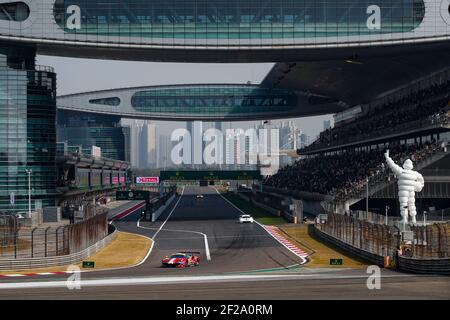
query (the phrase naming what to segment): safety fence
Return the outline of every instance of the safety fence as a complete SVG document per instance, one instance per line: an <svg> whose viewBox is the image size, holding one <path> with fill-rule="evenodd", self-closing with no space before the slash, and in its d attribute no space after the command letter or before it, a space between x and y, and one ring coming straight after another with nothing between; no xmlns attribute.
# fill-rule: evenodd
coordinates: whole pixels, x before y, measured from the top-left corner
<svg viewBox="0 0 450 320"><path fill-rule="evenodd" d="M418 259L437 259L448 258L450 255L450 245L449 241L450 227L448 223L436 223L424 226L409 226L412 233L412 240L402 241L402 230L395 226L376 223L366 220L360 219L356 217L330 213L325 222L317 225L319 230L356 248L361 249L382 256L386 256L394 254L401 245L406 246L402 253L406 257Z"/></svg>
<svg viewBox="0 0 450 320"><path fill-rule="evenodd" d="M411 226L411 230L413 233L413 239L411 243L411 252L410 257L421 258L437 258L441 259L450 257L450 244L449 240L450 230L450 223L434 223L434 224L423 226Z"/></svg>
<svg viewBox="0 0 450 320"><path fill-rule="evenodd" d="M336 238L321 230L318 225L311 225L307 226L310 228L310 232L323 241L332 245L338 248L352 256L357 257L363 260L368 261L373 264L380 266L384 266L384 256L373 253L357 247Z"/></svg>
<svg viewBox="0 0 450 320"><path fill-rule="evenodd" d="M117 237L116 228L112 225L108 225L109 233L106 237L86 248L80 251L66 255L50 257L36 258L12 259L0 259L0 271L8 271L29 270L39 268L44 268L60 266L65 266L79 263L86 258L93 255L114 241Z"/></svg>
<svg viewBox="0 0 450 320"><path fill-rule="evenodd" d="M108 227L107 212L103 212L88 219L74 224L66 225L43 227L30 228L20 227L17 216L9 216L7 218L0 216L0 259L16 259L52 257L72 254L83 250L91 246L104 238L108 235Z"/></svg>
<svg viewBox="0 0 450 320"><path fill-rule="evenodd" d="M388 226L369 222L369 221L359 219L354 217L329 213L326 222L318 225L319 229L327 234L355 247L381 256L388 255L396 250L400 242L399 236L401 235L392 228Z"/></svg>
<svg viewBox="0 0 450 320"><path fill-rule="evenodd" d="M12 244L14 239L11 236L15 234L17 231L19 227L18 219L16 216L7 214L0 214L0 248L2 247L6 247Z"/></svg>

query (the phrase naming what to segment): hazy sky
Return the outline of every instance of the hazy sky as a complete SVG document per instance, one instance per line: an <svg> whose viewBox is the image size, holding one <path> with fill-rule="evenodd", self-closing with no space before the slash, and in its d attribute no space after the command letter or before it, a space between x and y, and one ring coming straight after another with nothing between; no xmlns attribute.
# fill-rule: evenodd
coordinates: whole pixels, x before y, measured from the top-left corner
<svg viewBox="0 0 450 320"><path fill-rule="evenodd" d="M37 63L41 65L48 65L54 67L58 80L57 85L58 95L62 95L81 92L127 87L157 85L204 83L246 83L250 81L255 84L260 83L273 65L269 63L263 64L200 64L178 63L162 63L140 62L97 60L66 58L47 56L38 56ZM295 119L296 124L305 132L313 137L317 135L323 128L323 120L331 118L330 116ZM170 123L157 121L158 129L165 131L184 126L182 123ZM239 123L234 125L245 127L252 124Z"/></svg>

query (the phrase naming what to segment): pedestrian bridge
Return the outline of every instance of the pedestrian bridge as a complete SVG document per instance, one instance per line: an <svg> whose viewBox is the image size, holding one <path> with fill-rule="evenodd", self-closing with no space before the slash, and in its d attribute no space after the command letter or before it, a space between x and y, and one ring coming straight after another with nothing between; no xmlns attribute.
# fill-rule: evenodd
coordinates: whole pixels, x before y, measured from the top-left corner
<svg viewBox="0 0 450 320"><path fill-rule="evenodd" d="M178 85L129 88L83 93L57 97L57 104L59 109L102 114L115 115L127 118L165 120L237 120L287 118L291 117L316 115L342 111L344 107L334 99L323 96L286 89L266 88L257 85L235 84L199 84L197 85Z"/></svg>
<svg viewBox="0 0 450 320"><path fill-rule="evenodd" d="M380 47L383 52L389 46L396 51L400 45L407 50L416 50L416 43L428 43L448 40L450 29L450 14L448 10L449 0L370 0L322 1L300 0L291 1L217 0L88 0L0 0L0 41L17 42L36 46L40 54L46 54L77 57L106 58L129 60L221 62L292 61L337 56L344 57L354 53L355 49Z"/></svg>

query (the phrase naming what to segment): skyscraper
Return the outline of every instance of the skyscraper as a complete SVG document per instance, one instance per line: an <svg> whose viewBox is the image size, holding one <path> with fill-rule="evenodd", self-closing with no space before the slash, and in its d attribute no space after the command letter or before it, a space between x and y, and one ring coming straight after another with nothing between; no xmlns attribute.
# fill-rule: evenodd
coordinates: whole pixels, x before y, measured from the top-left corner
<svg viewBox="0 0 450 320"><path fill-rule="evenodd" d="M143 130L141 134L141 166L147 168L154 168L156 165L156 124L151 121L145 121L143 125Z"/></svg>
<svg viewBox="0 0 450 320"><path fill-rule="evenodd" d="M283 121L278 128L279 132L279 144L280 150L296 150L297 146L297 141L298 129L295 125L293 121ZM292 158L288 156L284 155L280 155L280 165L283 166L292 163Z"/></svg>
<svg viewBox="0 0 450 320"><path fill-rule="evenodd" d="M187 123L187 129L190 134L191 138L191 165L199 165L203 164L203 121L191 121Z"/></svg>
<svg viewBox="0 0 450 320"><path fill-rule="evenodd" d="M304 148L310 144L310 136L304 133L300 133L298 136L298 142L299 140L298 148L300 149Z"/></svg>
<svg viewBox="0 0 450 320"><path fill-rule="evenodd" d="M124 156L125 156L124 160L131 163L131 130L130 126L124 126L123 125L122 130L124 137Z"/></svg>
<svg viewBox="0 0 450 320"><path fill-rule="evenodd" d="M141 167L140 166L140 140L142 129L142 122L138 120L136 120L130 125L130 129L131 145L130 154L131 166L135 168Z"/></svg>
<svg viewBox="0 0 450 320"><path fill-rule="evenodd" d="M170 136L162 134L158 136L158 143L156 151L157 153L157 160L156 167L160 169L166 169L172 167L173 167L173 163L171 159L171 154L173 143L170 139Z"/></svg>

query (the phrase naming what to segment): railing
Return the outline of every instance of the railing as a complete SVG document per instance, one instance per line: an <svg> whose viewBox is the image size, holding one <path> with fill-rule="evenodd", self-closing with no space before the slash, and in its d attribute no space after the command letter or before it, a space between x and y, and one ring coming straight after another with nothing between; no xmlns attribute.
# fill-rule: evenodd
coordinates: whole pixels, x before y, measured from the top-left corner
<svg viewBox="0 0 450 320"><path fill-rule="evenodd" d="M427 217L425 217L427 221L439 221L443 222L446 221L450 221L450 208L446 208L446 209L437 210L429 212L428 212L424 215Z"/></svg>
<svg viewBox="0 0 450 320"><path fill-rule="evenodd" d="M401 233L399 229L393 226L373 222L351 216L329 213L326 222L317 226L321 231L354 247L381 256L392 255L401 244ZM408 253L404 256L417 259L441 259L450 257L450 242L448 238L450 234L450 223L434 223L434 224L423 226L417 225L409 226L413 234L413 239L408 245Z"/></svg>
<svg viewBox="0 0 450 320"><path fill-rule="evenodd" d="M441 176L439 177L445 176L450 177L450 169L422 169L420 171L423 176Z"/></svg>
<svg viewBox="0 0 450 320"><path fill-rule="evenodd" d="M36 65L35 67L35 71L42 72L46 72L53 73L55 72L53 67L49 66L41 65Z"/></svg>
<svg viewBox="0 0 450 320"><path fill-rule="evenodd" d="M372 132L365 134L357 135L353 135L347 138L341 138L337 139L333 142L327 143L321 143L317 140L304 149L300 149L299 151L300 155L302 152L307 153L325 150L335 147L342 147L351 143L366 143L366 141L383 139L381 138L398 133L399 134L404 134L408 130L412 130L417 131L418 129L431 128L436 128L450 124L450 114L444 114L438 118L432 116L428 118L420 120L412 121L392 127L376 130L376 135ZM317 141L317 145L313 144Z"/></svg>
<svg viewBox="0 0 450 320"><path fill-rule="evenodd" d="M175 198L176 194L176 188L172 188L169 192L165 193L163 196L153 199L153 201L149 203L149 210L146 211L146 215L144 217L145 220L150 220L155 221Z"/></svg>
<svg viewBox="0 0 450 320"><path fill-rule="evenodd" d="M450 275L450 258L444 259L416 259L407 257L399 256L398 259L398 269L403 271L416 273L427 274L445 274Z"/></svg>
<svg viewBox="0 0 450 320"><path fill-rule="evenodd" d="M372 263L379 266L384 266L384 260L383 256L379 255L363 249L353 246L353 245L334 237L334 236L330 235L322 230L319 225L309 225L311 232L317 237L323 241L341 249L342 251L346 252L351 255Z"/></svg>
<svg viewBox="0 0 450 320"><path fill-rule="evenodd" d="M359 249L381 256L388 255L395 251L396 247L400 244L398 231L388 226L374 223L348 216L330 213L328 215L326 223L318 225L318 227L321 231L350 245Z"/></svg>
<svg viewBox="0 0 450 320"><path fill-rule="evenodd" d="M13 259L0 259L0 270L21 270L62 266L79 263L84 259L93 255L116 239L117 235L116 228L110 225L111 231L109 235L99 241L96 242L90 246L78 252L66 255L53 257L35 258Z"/></svg>
<svg viewBox="0 0 450 320"><path fill-rule="evenodd" d="M330 193L330 195L334 196L335 200L342 201L348 200L354 198L354 199L363 198L365 195L365 190L367 185L365 182L361 182L353 185L351 189L344 188L335 190ZM380 164L379 167L371 170L376 173L368 177L368 181L371 191L377 190L373 187L379 184L394 181L393 174L389 168ZM427 148L423 148L415 153L414 156L416 159L420 159L421 161L416 162L415 166L418 168L422 167L421 163L425 163L428 159L436 154L442 150L439 144L435 143ZM401 162L405 160L400 158Z"/></svg>
<svg viewBox="0 0 450 320"><path fill-rule="evenodd" d="M313 192L303 191L293 189L289 189L285 188L285 189L269 186L263 186L263 191L266 192L278 194L287 196L291 196L298 199L316 200L317 201L327 200L331 201L333 198L330 196L318 193Z"/></svg>
<svg viewBox="0 0 450 320"><path fill-rule="evenodd" d="M54 227L22 228L17 228L14 232L7 234L0 234L0 259L18 259L54 257L76 253L81 251L94 244L108 235L107 211L78 223Z"/></svg>
<svg viewBox="0 0 450 320"><path fill-rule="evenodd" d="M176 188L173 188L168 192L164 194L164 195L154 199L151 203L150 201L151 210L153 211L157 211L160 207L164 206L169 199L176 193Z"/></svg>

